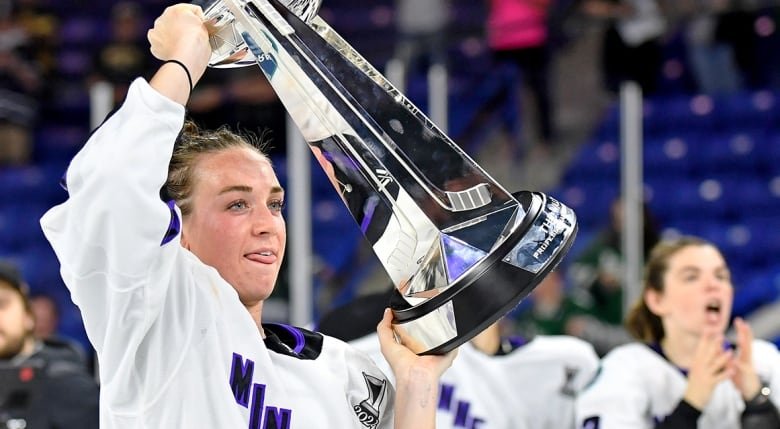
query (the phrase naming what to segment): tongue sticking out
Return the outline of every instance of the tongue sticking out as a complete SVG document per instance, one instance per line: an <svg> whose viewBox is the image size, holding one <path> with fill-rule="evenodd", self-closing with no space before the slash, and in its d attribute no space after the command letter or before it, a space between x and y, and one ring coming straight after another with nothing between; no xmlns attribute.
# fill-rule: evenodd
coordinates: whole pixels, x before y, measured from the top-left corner
<svg viewBox="0 0 780 429"><path fill-rule="evenodd" d="M252 261L267 264L273 263L275 260L275 256L271 254L263 253L251 253L244 256Z"/></svg>

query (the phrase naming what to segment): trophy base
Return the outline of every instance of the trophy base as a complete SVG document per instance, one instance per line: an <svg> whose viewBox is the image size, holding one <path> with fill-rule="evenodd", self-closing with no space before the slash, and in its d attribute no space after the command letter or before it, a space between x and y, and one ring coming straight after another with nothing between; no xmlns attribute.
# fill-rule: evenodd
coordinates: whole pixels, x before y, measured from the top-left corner
<svg viewBox="0 0 780 429"><path fill-rule="evenodd" d="M548 209L550 201L561 204L542 194L534 193L542 198L542 203L534 202L530 192L523 192L518 195L520 201L530 201L528 213L522 224L472 273L458 280L440 295L417 306L411 306L401 295L398 289L394 290L389 303L395 317L394 327L404 332L405 345L418 355L436 355L445 354L471 339L502 317L520 303L561 261L572 245L577 231L576 222L571 222L570 227L562 231L545 231L545 237L559 237L558 243L554 246L541 269L524 269L506 261L510 254L530 240L523 240L535 229L547 224L547 218L557 215ZM531 238L530 242L539 243Z"/></svg>

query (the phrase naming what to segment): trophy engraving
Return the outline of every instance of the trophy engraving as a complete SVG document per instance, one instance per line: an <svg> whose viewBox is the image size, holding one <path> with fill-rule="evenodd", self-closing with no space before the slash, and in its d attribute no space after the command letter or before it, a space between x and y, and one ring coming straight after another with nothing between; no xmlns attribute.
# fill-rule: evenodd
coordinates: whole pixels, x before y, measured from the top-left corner
<svg viewBox="0 0 780 429"><path fill-rule="evenodd" d="M395 316L395 329L404 331L413 351L422 354L446 353L468 340L516 306L564 256L576 235L577 225L573 211L545 194L527 191L511 194L494 180L399 91L317 15L320 1L290 0L223 0L212 3L205 11L212 32L212 67L259 66L298 127L396 287L390 304Z"/></svg>

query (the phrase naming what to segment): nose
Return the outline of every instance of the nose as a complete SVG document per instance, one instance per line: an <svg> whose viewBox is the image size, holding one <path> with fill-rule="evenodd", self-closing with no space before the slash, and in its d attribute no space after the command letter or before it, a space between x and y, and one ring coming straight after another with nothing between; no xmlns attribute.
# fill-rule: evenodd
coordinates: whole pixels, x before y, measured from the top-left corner
<svg viewBox="0 0 780 429"><path fill-rule="evenodd" d="M252 234L257 235L270 234L274 232L276 221L275 223L273 218L275 215L266 205L262 205L253 211L252 222Z"/></svg>
<svg viewBox="0 0 780 429"><path fill-rule="evenodd" d="M719 290L732 287L729 281L725 279L721 278L716 275L711 275L706 278L705 289L708 290Z"/></svg>

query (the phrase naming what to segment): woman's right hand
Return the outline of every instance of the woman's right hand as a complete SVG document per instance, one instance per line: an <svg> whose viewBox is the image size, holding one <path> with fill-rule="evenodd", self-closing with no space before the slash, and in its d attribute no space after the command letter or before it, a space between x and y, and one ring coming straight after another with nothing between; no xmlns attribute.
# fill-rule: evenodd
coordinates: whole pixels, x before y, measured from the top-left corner
<svg viewBox="0 0 780 429"><path fill-rule="evenodd" d="M202 10L199 6L182 3L166 8L162 15L155 20L153 28L148 31L147 36L151 46L151 53L157 58L163 61L173 59L180 61L187 66L193 80L193 84L199 80L206 68L211 54L208 31L204 21L204 15Z"/></svg>
<svg viewBox="0 0 780 429"><path fill-rule="evenodd" d="M709 401L715 388L719 383L732 377L735 373L733 361L733 351L729 349L723 350L724 338L722 334L713 334L709 335L703 335L700 339L688 373L688 384L683 398L691 405L702 411Z"/></svg>

